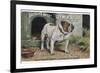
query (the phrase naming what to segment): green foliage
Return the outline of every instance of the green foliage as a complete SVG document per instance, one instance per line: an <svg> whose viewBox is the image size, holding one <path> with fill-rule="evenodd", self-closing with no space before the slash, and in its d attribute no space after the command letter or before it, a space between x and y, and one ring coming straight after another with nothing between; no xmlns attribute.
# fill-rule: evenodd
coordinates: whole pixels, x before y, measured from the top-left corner
<svg viewBox="0 0 100 73"><path fill-rule="evenodd" d="M90 31L87 29L83 29L83 36L77 36L71 35L70 38L68 38L70 41L71 46L73 44L80 48L82 51L89 51L90 46L89 48L90 44Z"/></svg>
<svg viewBox="0 0 100 73"><path fill-rule="evenodd" d="M76 43L77 43L77 41L82 37L78 36L71 35L68 39L68 41L69 39L71 44Z"/></svg>
<svg viewBox="0 0 100 73"><path fill-rule="evenodd" d="M83 36L88 37L90 37L90 30L86 28L84 28L83 31Z"/></svg>
<svg viewBox="0 0 100 73"><path fill-rule="evenodd" d="M36 47L38 46L39 48L40 46L41 41L39 40L34 40L30 39L32 40L23 40L21 43L21 47L23 48Z"/></svg>
<svg viewBox="0 0 100 73"><path fill-rule="evenodd" d="M89 37L82 37L79 41L79 43L78 44L80 49L84 51L89 51L89 45L90 41L89 43Z"/></svg>

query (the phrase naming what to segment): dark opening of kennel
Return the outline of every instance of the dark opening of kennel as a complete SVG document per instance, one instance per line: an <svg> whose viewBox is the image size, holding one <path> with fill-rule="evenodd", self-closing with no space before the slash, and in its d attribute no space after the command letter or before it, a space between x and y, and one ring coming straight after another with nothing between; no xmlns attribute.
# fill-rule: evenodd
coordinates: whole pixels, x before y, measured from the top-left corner
<svg viewBox="0 0 100 73"><path fill-rule="evenodd" d="M32 23L31 28L31 35L34 36L39 36L40 35L43 28L43 26L48 22L42 17L35 17L32 21L31 25Z"/></svg>

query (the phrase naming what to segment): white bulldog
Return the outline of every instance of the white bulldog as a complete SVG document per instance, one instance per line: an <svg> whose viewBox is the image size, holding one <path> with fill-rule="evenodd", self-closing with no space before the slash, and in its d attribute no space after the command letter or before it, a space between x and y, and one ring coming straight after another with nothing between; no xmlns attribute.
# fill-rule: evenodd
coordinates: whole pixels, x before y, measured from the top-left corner
<svg viewBox="0 0 100 73"><path fill-rule="evenodd" d="M45 49L44 48L44 41L46 36L46 48L49 49L51 54L54 54L54 45L56 41L60 41L58 42L65 40L63 39L67 39L65 41L65 53L66 53L70 52L68 50L68 46L69 40L66 38L70 37L71 33L72 35L72 30L74 29L73 25L66 21L61 21L61 24L55 25L53 23L49 23L45 24L43 30L42 28L41 37L41 50Z"/></svg>

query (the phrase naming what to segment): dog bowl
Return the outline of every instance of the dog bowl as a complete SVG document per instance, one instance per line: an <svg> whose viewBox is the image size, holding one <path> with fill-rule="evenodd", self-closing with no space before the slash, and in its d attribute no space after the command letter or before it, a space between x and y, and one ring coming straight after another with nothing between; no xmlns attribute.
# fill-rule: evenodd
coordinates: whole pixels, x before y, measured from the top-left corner
<svg viewBox="0 0 100 73"><path fill-rule="evenodd" d="M33 50L28 48L29 49L24 48L26 49L22 49L21 54L23 58L29 58L33 56L34 54Z"/></svg>

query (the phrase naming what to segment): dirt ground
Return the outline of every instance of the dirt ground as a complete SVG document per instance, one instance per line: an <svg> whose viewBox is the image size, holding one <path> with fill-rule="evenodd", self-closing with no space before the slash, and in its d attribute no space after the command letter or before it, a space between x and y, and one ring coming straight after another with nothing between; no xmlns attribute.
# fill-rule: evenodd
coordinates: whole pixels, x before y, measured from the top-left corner
<svg viewBox="0 0 100 73"><path fill-rule="evenodd" d="M29 49L32 49L34 51L34 55L33 56L28 58L23 58L22 56L22 61L34 61L47 60L55 60L68 59L80 59L89 58L89 54L91 54L89 52L85 52L76 47L71 47L70 45L69 49L69 53L65 53L63 48L55 48L54 55L51 55L49 51L50 50L44 49L42 52L39 47L33 47Z"/></svg>

